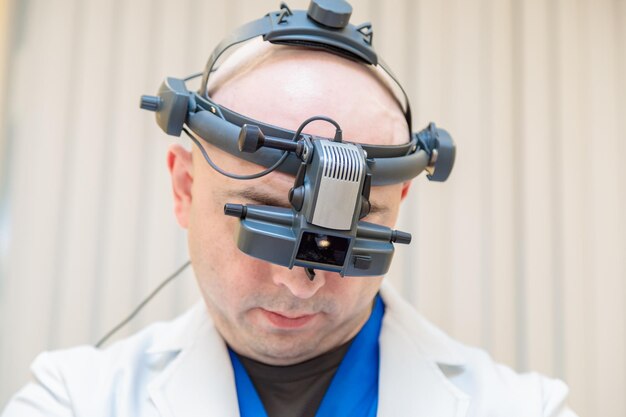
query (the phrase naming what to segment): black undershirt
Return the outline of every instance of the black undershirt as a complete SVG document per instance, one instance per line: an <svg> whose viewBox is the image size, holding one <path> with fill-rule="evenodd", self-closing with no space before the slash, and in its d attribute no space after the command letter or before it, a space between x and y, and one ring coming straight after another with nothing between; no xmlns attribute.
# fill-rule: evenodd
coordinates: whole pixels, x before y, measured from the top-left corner
<svg viewBox="0 0 626 417"><path fill-rule="evenodd" d="M352 340L339 347L324 354L301 363L287 366L272 366L238 355L239 359L246 370L260 398L269 417L314 417L336 371L352 341Z"/></svg>

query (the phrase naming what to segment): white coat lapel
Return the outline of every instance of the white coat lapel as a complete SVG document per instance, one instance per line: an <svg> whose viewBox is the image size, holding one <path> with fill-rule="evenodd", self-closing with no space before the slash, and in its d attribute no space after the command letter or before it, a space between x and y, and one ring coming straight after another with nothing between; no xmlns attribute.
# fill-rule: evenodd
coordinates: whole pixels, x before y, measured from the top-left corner
<svg viewBox="0 0 626 417"><path fill-rule="evenodd" d="M189 332L196 332L190 343L182 348L176 358L151 385L149 389L152 400L160 414L164 417L198 417L215 416L234 417L239 416L237 397L232 367L226 347L221 337L204 311L201 312L205 315L203 322L199 327L190 325Z"/></svg>
<svg viewBox="0 0 626 417"><path fill-rule="evenodd" d="M450 382L439 368L438 363L456 367L462 370L462 359L456 356L453 348L438 340L439 334L431 334L429 328L419 321L417 313L391 289L385 285L381 291L386 307L380 339L381 358L380 367L378 417L408 416L417 417L461 417L466 415L469 405L469 397Z"/></svg>

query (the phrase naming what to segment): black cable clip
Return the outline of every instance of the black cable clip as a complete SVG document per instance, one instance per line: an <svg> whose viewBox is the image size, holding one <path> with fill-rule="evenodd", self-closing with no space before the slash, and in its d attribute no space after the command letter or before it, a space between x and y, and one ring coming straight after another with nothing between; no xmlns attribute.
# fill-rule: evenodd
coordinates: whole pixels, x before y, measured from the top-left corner
<svg viewBox="0 0 626 417"><path fill-rule="evenodd" d="M286 23L287 21L287 17L291 16L294 14L293 13L289 7L285 2L281 2L280 7L280 13L278 17L277 23L279 24Z"/></svg>

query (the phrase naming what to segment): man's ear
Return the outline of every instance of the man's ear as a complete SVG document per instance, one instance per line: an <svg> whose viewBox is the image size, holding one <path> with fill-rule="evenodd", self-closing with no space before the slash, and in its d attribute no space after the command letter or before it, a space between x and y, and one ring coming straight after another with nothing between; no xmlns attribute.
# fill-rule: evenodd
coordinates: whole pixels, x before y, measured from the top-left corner
<svg viewBox="0 0 626 417"><path fill-rule="evenodd" d="M406 197L409 191L412 181L407 181L402 184L401 199L402 202Z"/></svg>
<svg viewBox="0 0 626 417"><path fill-rule="evenodd" d="M180 226L184 228L188 227L192 198L193 171L192 158L191 152L186 150L181 146L177 144L170 146L167 156L167 163L171 176L174 201L174 209L177 220Z"/></svg>

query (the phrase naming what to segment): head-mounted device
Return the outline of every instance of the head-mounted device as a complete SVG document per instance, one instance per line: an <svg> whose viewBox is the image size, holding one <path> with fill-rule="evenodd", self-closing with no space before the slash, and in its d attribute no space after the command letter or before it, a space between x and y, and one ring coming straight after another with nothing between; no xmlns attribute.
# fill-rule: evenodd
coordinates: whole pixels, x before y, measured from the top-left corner
<svg viewBox="0 0 626 417"><path fill-rule="evenodd" d="M276 169L295 175L294 185L288 195L292 208L252 205L226 204L224 214L240 218L236 239L239 249L252 256L290 268L297 266L304 267L311 280L315 269L334 271L344 276L380 276L388 271L394 251L393 243L410 243L411 234L361 220L368 214L370 209L369 197L371 185L386 185L408 181L424 170L431 181L445 181L451 172L455 157L455 146L449 134L432 123L420 132L411 134L411 112L407 95L393 74L377 55L372 46L373 32L369 22L356 26L349 23L352 7L344 0L312 0L307 11L290 9L283 2L279 10L239 27L219 44L212 53L203 72L184 79L166 78L156 96L142 96L140 107L155 112L157 123L167 134L177 136L184 130L199 148L209 164L221 173L237 179L257 178ZM343 141L341 127L333 120L324 116L315 116L305 120L296 132L251 119L221 106L209 97L208 80L222 54L231 47L256 37L268 42L317 49L379 68L389 75L400 91L409 132L407 143L400 145L382 146ZM245 176L226 173L214 164L196 136L235 156L268 168L258 174ZM315 120L323 120L336 126L334 138L323 138L302 133L305 126ZM199 91L189 91L185 81L202 76Z"/></svg>

